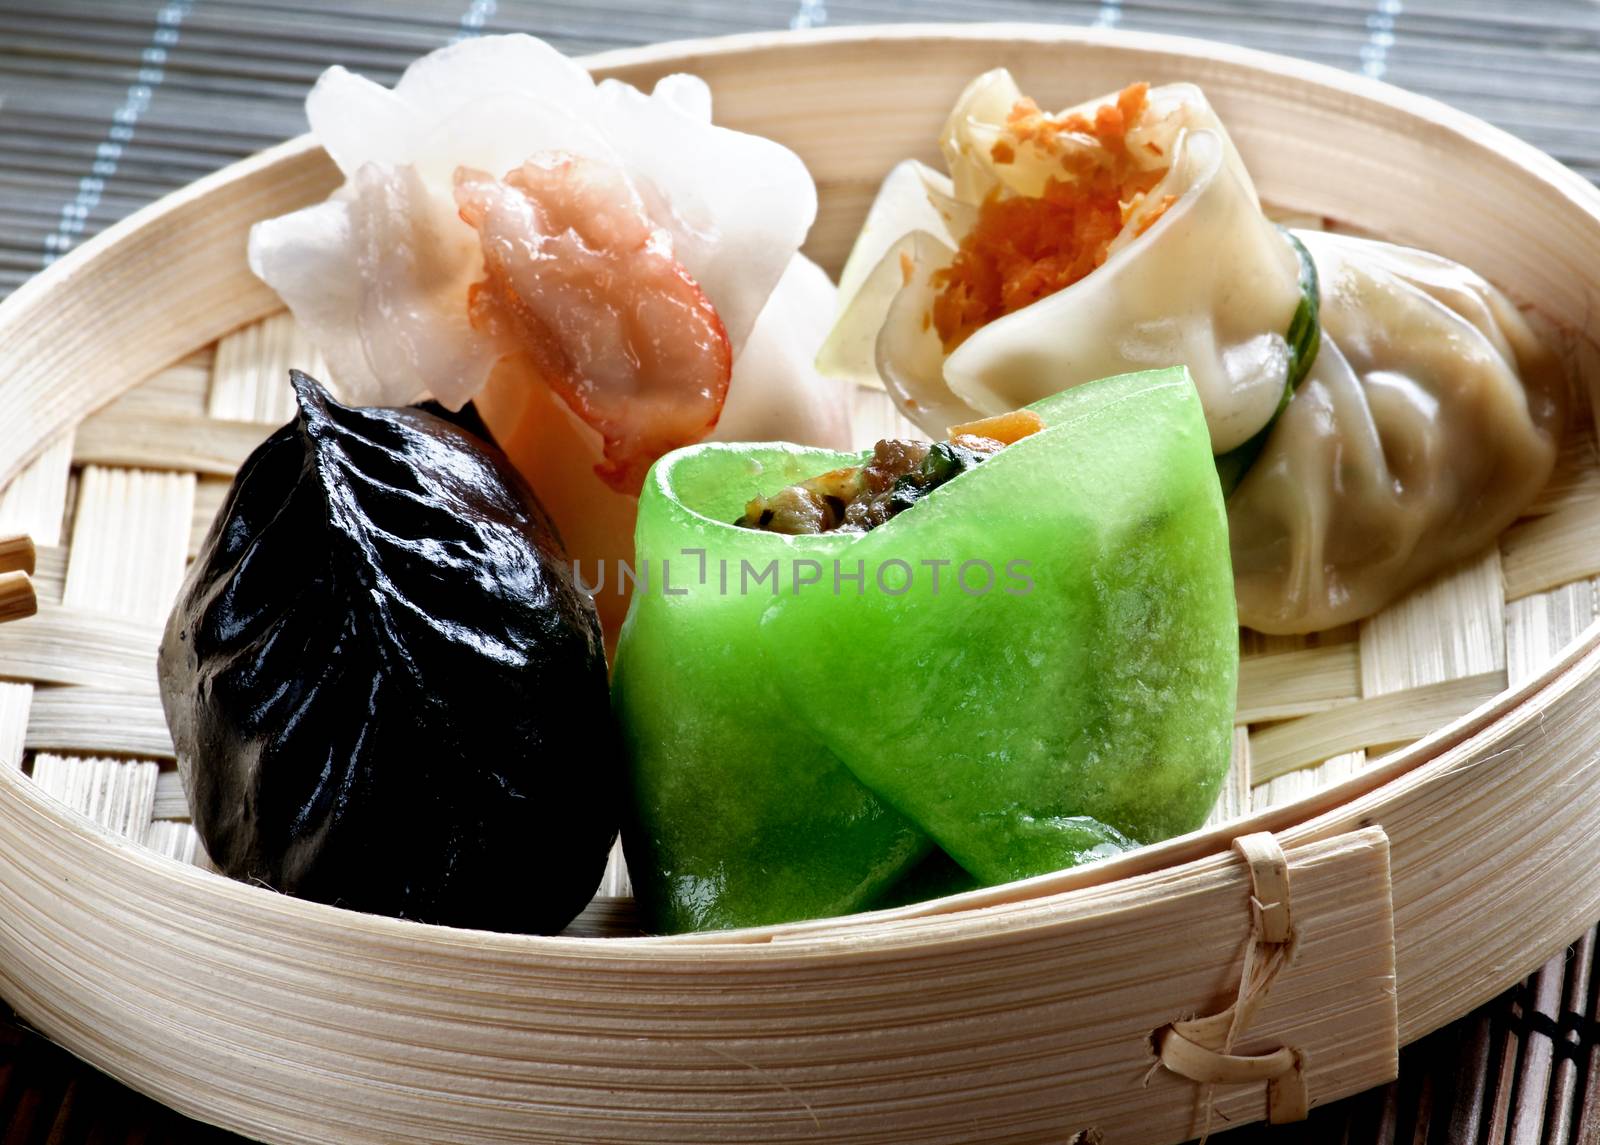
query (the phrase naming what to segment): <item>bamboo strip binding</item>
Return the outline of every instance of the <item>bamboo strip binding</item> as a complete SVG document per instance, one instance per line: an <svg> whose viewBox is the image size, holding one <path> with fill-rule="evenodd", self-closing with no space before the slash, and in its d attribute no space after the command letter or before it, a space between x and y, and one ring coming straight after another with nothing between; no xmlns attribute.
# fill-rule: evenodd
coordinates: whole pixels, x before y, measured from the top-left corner
<svg viewBox="0 0 1600 1145"><path fill-rule="evenodd" d="M1214 1086L1268 1082L1268 1120L1275 1125L1306 1119L1309 1101L1305 1075L1306 1059L1302 1051L1287 1045L1263 1054L1239 1055L1232 1050L1283 970L1293 961L1296 941L1292 918L1288 862L1272 832L1258 832L1234 838L1232 848L1245 860L1251 877L1251 930L1235 1002L1211 1016L1177 1020L1155 1033L1159 1066L1200 1084L1204 1112L1202 1145L1209 1137L1214 1111Z"/></svg>

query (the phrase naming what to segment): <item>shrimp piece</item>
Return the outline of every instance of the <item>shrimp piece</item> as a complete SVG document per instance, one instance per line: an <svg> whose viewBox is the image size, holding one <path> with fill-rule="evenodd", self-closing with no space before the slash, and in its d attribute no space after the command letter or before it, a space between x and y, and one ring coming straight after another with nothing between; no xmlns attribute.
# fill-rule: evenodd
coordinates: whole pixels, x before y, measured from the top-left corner
<svg viewBox="0 0 1600 1145"><path fill-rule="evenodd" d="M623 171L605 162L549 152L529 159L501 180L465 167L455 171L454 191L461 218L478 231L486 277L469 287L468 306L473 327L507 345L580 418L604 438L603 458L594 471L617 492L636 494L652 461L671 449L700 440L716 426L727 392L734 356L721 319L699 285L673 255L670 236L653 224Z"/></svg>

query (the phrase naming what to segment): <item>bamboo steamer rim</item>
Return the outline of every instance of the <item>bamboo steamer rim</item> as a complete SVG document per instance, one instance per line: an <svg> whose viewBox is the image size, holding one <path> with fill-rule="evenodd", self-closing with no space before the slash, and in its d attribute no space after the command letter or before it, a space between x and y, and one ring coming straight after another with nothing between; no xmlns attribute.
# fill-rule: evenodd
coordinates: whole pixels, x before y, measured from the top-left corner
<svg viewBox="0 0 1600 1145"><path fill-rule="evenodd" d="M405 956L632 971L682 972L897 957L907 952L979 948L997 938L1045 937L1086 917L1132 911L1180 887L1215 878L1237 866L1234 838L1269 831L1289 851L1432 807L1440 816L1454 809L1437 801L1469 784L1480 796L1496 783L1488 760L1538 741L1547 719L1554 739L1600 697L1600 628L1591 625L1539 673L1367 770L1305 798L1098 864L875 915L703 934L630 938L543 937L457 930L351 912L291 898L186 866L111 834L38 789L18 772L0 769L0 844L12 817L47 830L67 846L174 901L188 901L220 916L250 915L264 926L298 927ZM82 337L54 312L65 297L96 303L97 279L129 273L127 265L220 214L222 231L238 220L233 198L281 197L281 180L307 188L306 202L325 194L330 165L310 137L299 137L218 172L114 225L31 280L0 306L0 394L15 416L0 421L0 488L63 430L178 356L280 308L277 299L260 283L233 275L186 324L180 339L149 325L159 301L111 312L95 337ZM1100 49L1146 67L1155 52L1164 67L1201 83L1246 73L1259 89L1361 126L1409 122L1423 147L1453 146L1591 236L1600 236L1600 191L1527 144L1441 103L1337 70L1246 49L1173 36L1054 26L995 24L971 26L907 25L761 33L608 52L585 60L592 70L642 84L671 70L703 73L740 68L751 56L928 48L985 49L1000 65L1020 43ZM1495 947L1443 987L1416 974L1399 979L1398 1038L1409 1042L1473 1007L1534 966L1600 907L1586 899L1562 907L1530 901L1545 911L1517 962ZM1419 899L1441 860L1431 855L1402 862L1397 848L1393 900ZM1436 954L1454 954L1447 930L1395 941L1418 966L1433 960L1418 941L1434 941ZM124 347L113 371L86 377L85 363ZM1487 870L1514 859L1490 854L1476 863Z"/></svg>

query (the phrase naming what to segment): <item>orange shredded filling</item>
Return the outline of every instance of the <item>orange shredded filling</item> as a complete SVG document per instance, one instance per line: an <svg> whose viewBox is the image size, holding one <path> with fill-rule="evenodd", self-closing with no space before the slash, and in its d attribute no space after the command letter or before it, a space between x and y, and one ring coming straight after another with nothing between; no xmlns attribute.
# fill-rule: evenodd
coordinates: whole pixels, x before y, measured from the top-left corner
<svg viewBox="0 0 1600 1145"><path fill-rule="evenodd" d="M1155 208L1142 217L1135 231L1136 237L1144 234L1161 218L1177 199L1177 195L1167 194L1161 197ZM1123 214L1124 224L1146 198L1145 193L1139 193L1134 200L1124 205Z"/></svg>
<svg viewBox="0 0 1600 1145"><path fill-rule="evenodd" d="M1009 445L1044 429L1044 423L1039 414L1033 410L1021 409L951 426L946 431L951 441L958 441L961 437L984 438Z"/></svg>
<svg viewBox="0 0 1600 1145"><path fill-rule="evenodd" d="M981 205L976 222L963 238L953 263L933 276L936 294L931 317L947 353L989 322L1076 283L1105 262L1109 246L1165 174L1165 168L1145 168L1136 162L1125 137L1147 108L1148 84L1136 83L1121 91L1115 101L1096 108L1092 118L1080 113L1057 117L1043 113L1031 99L1019 100L1007 117L1007 138L994 143L990 154L996 163L1010 163L1023 146L1061 163L1063 176L1049 178L1038 198L992 192ZM1146 232L1176 199L1168 194L1140 219L1137 234Z"/></svg>

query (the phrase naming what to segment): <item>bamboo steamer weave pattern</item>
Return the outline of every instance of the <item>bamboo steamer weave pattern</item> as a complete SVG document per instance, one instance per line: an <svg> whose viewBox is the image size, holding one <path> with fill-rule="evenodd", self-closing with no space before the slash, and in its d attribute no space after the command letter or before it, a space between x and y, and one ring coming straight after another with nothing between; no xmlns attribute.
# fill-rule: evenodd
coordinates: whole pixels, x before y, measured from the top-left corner
<svg viewBox="0 0 1600 1145"><path fill-rule="evenodd" d="M1584 715L1600 689L1600 639L1568 646L1600 612L1600 459L1583 389L1552 485L1495 547L1358 626L1300 639L1244 634L1234 767L1209 829L1108 863L898 912L728 935L598 941L582 936L626 931L625 875L617 868L567 940L455 934L288 901L206 874L175 775L151 666L163 616L236 467L288 413L287 367L321 368L312 349L243 267L242 232L250 221L323 196L333 177L322 155L298 142L240 166L88 245L0 309L0 394L22 419L0 429L0 533L33 537L38 615L0 627L0 816L0 990L21 1014L106 1070L194 1115L272 1140L313 1140L319 1125L343 1127L353 1140L433 1140L454 1131L550 1140L609 1111L619 1140L803 1139L822 1129L870 1141L959 1139L952 1109L1003 1141L1091 1127L1174 1141L1201 1129L1195 1085L1167 1074L1138 1089L1158 1027L1226 1005L1240 983L1249 881L1228 843L1247 830L1276 832L1293 878L1298 947L1239 1050L1303 1049L1310 1103L1318 1104L1391 1077L1396 1049L1489 997L1600 913L1600 887L1567 887L1570 862L1546 861L1562 838L1593 842L1600 800L1581 780L1600 738ZM1020 40L1015 31L850 33L625 52L598 65L637 83L686 66L714 84L723 120L775 135L801 152L818 176L824 207L809 250L835 270L884 165L925 148L960 82L1002 58L1050 103L1066 70L1085 94L1139 76L1200 78L1232 123L1267 195L1295 210L1336 217L1464 256L1570 332L1582 320L1588 289L1569 267L1600 256L1600 210L1592 189L1513 144L1514 160L1490 161L1501 138L1430 103L1235 50L1053 28ZM1481 164L1480 181L1455 192L1469 244L1429 231L1425 215L1387 204L1349 215L1364 170L1313 180L1268 145L1288 106L1345 142L1434 130L1447 174ZM893 79L918 116L870 122L844 147L831 126L771 117L774 90L819 108ZM79 345L53 307L93 308L140 273L148 295ZM130 1049L175 1012L192 1021L193 1043L146 1061ZM1216 1110L1233 1123L1266 1115L1263 1086L1219 1087ZM896 431L897 417L879 390L855 395L861 440ZM1494 191L1515 197L1532 232L1487 235ZM1582 343L1567 340L1574 379L1595 377ZM1153 957L1141 978L1107 951ZM72 980L115 983L87 999L66 988ZM917 59L916 76L891 74L899 57Z"/></svg>

